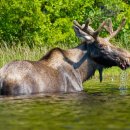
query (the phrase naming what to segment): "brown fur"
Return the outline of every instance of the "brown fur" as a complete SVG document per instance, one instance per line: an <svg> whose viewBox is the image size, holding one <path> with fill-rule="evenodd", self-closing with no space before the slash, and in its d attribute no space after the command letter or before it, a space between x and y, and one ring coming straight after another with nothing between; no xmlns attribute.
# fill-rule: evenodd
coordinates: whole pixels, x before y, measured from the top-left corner
<svg viewBox="0 0 130 130"><path fill-rule="evenodd" d="M83 55L84 54L82 50L79 47L67 50L63 50L59 48L55 48L50 51L38 61L14 61L5 65L5 66L1 68L0 73L0 82L1 94L4 95L12 95L31 94L45 92L71 92L82 91L82 82L91 77L94 73L97 68L96 67L96 63L92 62L94 61L89 60L89 62L86 61L79 69L74 69L73 66L74 63L79 61L80 59ZM85 43L81 45L82 46L86 45L85 44ZM92 67L94 63L95 67Z"/></svg>

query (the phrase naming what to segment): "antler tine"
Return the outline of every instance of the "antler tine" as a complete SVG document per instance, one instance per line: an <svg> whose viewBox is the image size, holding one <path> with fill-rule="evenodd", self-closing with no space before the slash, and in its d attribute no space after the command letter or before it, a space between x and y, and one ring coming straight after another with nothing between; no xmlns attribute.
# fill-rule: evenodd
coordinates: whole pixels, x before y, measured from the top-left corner
<svg viewBox="0 0 130 130"><path fill-rule="evenodd" d="M98 35L106 23L106 19L105 21L103 21L96 31L95 30L93 35L96 39Z"/></svg>
<svg viewBox="0 0 130 130"><path fill-rule="evenodd" d="M107 39L109 40L117 35L125 24L126 22L126 18L123 18L120 25L119 26L116 31L113 31L109 37Z"/></svg>
<svg viewBox="0 0 130 130"><path fill-rule="evenodd" d="M85 32L88 28L90 22L91 22L90 18L87 18L86 22L85 23L85 27L84 25L83 29Z"/></svg>
<svg viewBox="0 0 130 130"><path fill-rule="evenodd" d="M94 31L89 25L89 24L91 20L88 18L85 23L85 24L82 25L82 26L75 20L73 21L74 25L75 26L77 26L81 31L82 29L82 32L86 33L92 36L93 36Z"/></svg>
<svg viewBox="0 0 130 130"><path fill-rule="evenodd" d="M110 36L113 32L112 22L110 18L107 19L107 24L109 25L104 25L104 27L110 34Z"/></svg>
<svg viewBox="0 0 130 130"><path fill-rule="evenodd" d="M73 22L75 26L76 26L82 30L82 26L75 20Z"/></svg>
<svg viewBox="0 0 130 130"><path fill-rule="evenodd" d="M85 36L87 34L85 32L81 30L78 26L74 25L73 28L74 26L74 31L75 31L77 36L79 37ZM78 33L79 32L81 33ZM82 35L83 36L81 36L81 35Z"/></svg>

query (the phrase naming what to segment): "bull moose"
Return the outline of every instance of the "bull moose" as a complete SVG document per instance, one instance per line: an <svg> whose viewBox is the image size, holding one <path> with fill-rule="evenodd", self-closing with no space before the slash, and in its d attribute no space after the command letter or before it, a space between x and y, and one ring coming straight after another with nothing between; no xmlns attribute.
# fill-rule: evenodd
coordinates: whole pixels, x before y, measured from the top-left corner
<svg viewBox="0 0 130 130"><path fill-rule="evenodd" d="M105 20L98 28L99 29L95 30L89 25L90 21L89 19L82 26L76 21L74 21L74 29L77 36L83 40L80 45L76 47L71 49L65 50L59 48L55 48L51 50L38 61L29 61L25 60L21 61L14 61L7 64L0 69L0 95L26 95L38 93L44 93L67 92L77 92L83 90L82 83L87 80L94 75L95 71L98 70L100 77L100 82L102 79L102 73L103 69L108 67L117 66L122 69L126 69L130 64L129 57L130 59L130 53L125 50L115 47L108 41L117 34L125 24L125 19L123 19L117 30L113 31L112 27L112 23L110 19ZM102 28L106 28L106 29L110 34L110 36L106 38L99 37L99 32L101 32Z"/></svg>

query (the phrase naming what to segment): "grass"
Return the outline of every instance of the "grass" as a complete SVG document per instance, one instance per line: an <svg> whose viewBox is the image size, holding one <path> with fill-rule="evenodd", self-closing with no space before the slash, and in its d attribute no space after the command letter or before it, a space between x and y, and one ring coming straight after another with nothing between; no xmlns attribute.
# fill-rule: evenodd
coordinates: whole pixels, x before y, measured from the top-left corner
<svg viewBox="0 0 130 130"><path fill-rule="evenodd" d="M0 48L0 60L1 58L0 66L2 66L7 63L13 60L34 60L39 59L45 52L46 54L47 49L46 48L42 49L44 48L37 48L39 47L32 49L31 49L28 47L23 47L17 46L19 47L13 47L9 48L5 47L7 48L4 47Z"/></svg>
<svg viewBox="0 0 130 130"><path fill-rule="evenodd" d="M0 67L1 67L5 64L11 61L16 60L37 60L39 59L51 49L54 48L53 46L51 46L47 45L42 47L43 46L35 46L32 48L28 47L30 46L24 45L26 46L21 46L20 44L16 46L17 45L14 45L10 47L7 46L5 42L5 45L1 46L0 47ZM63 44L57 44L57 46L55 46L55 47L59 47L63 49L65 49L68 47L66 46ZM71 48L73 46L71 45L68 46L72 46L70 47L68 48Z"/></svg>

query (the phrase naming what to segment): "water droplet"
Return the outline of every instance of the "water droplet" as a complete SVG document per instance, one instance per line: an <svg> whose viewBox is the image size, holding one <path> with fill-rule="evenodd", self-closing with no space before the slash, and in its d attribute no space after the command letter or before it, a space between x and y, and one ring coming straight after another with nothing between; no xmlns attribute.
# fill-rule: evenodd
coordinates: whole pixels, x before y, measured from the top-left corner
<svg viewBox="0 0 130 130"><path fill-rule="evenodd" d="M120 74L120 84L119 88L120 92L120 95L126 95L127 93L127 77L128 75L126 71L122 71Z"/></svg>

